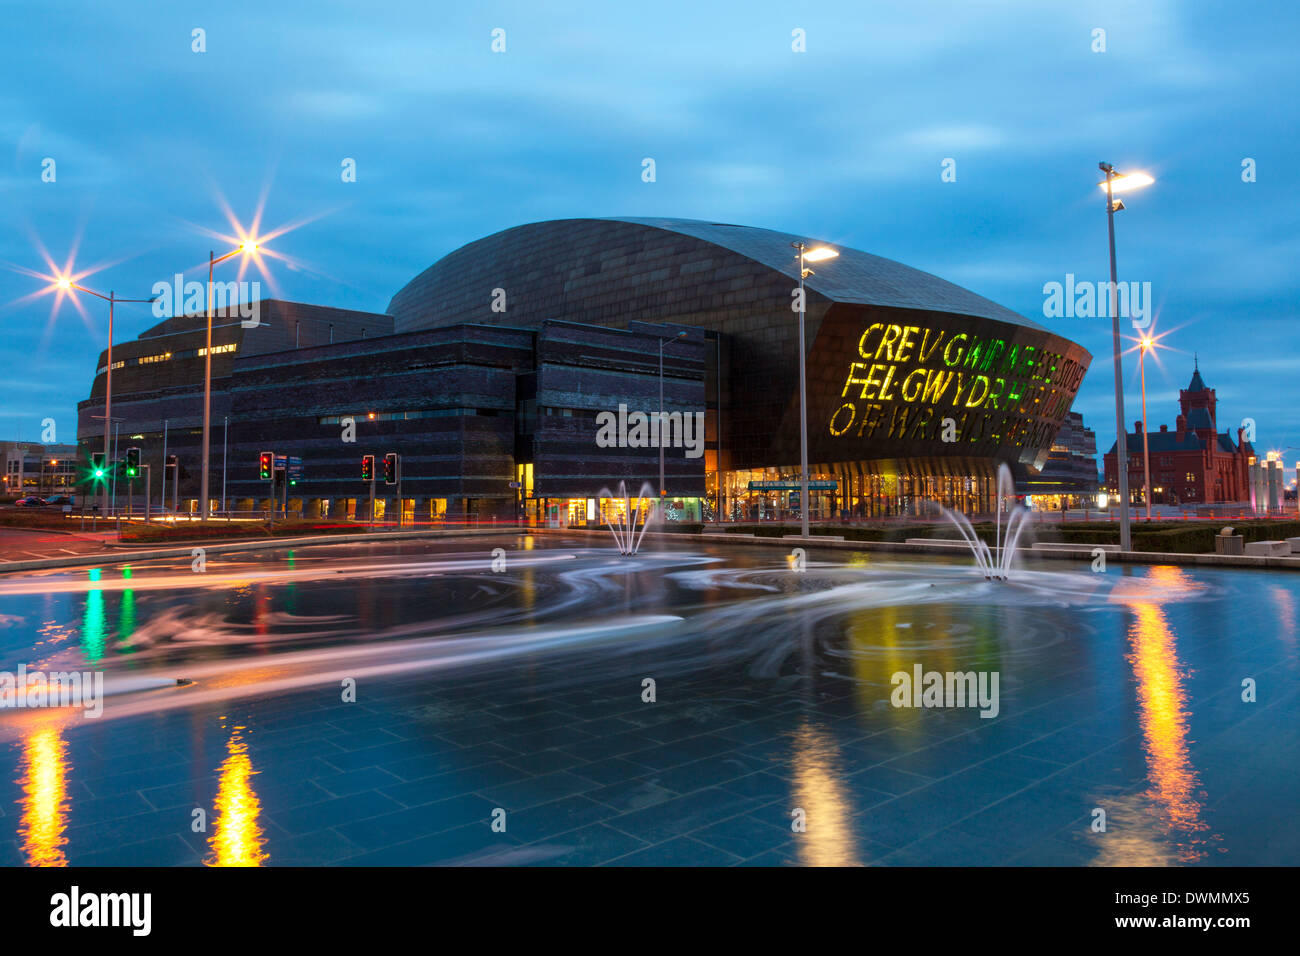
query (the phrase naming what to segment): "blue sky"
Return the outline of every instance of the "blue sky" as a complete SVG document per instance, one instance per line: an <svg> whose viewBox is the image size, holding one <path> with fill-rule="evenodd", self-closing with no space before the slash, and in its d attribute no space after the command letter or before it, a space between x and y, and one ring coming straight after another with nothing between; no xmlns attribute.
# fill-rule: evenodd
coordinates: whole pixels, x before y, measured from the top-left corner
<svg viewBox="0 0 1300 956"><path fill-rule="evenodd" d="M1115 436L1108 319L1042 317L1045 282L1107 278L1106 229L1097 162L1151 171L1158 183L1131 196L1117 220L1120 279L1150 282L1167 352L1147 372L1152 423L1170 422L1198 351L1205 380L1218 391L1222 429L1254 417L1262 448L1300 447L1297 213L1300 5L1269 1L1238 9L1197 2L676 3L228 3L36 4L5 2L0 14L0 362L5 370L0 438L37 439L42 418L54 417L66 442L107 334L105 309L88 299L90 328L72 305L27 297L42 284L19 269L45 270L41 246L61 265L75 248L77 270L102 266L85 284L137 297L181 269L198 279L213 241L204 230L229 232L223 202L247 225L265 195L264 228L303 222L272 244L293 261L270 263L277 294L293 300L381 312L404 281L455 247L514 224L552 218L623 215L701 218L782 229L859 248L941 275L1033 318L1089 348L1095 359L1075 405L1107 448ZM123 307L116 337L131 338L155 321L145 307ZM1126 362L1127 419L1139 418L1136 362ZM641 181L642 158L656 159L657 182ZM357 182L341 182L342 159L356 159ZM943 159L956 160L956 182L940 181ZM506 52L492 53L492 29L505 29ZM805 30L807 53L791 51L793 29ZM44 158L56 160L56 182L41 182ZM192 52L193 29L206 31L206 53ZM1242 182L1243 159L1256 161L1256 182ZM1096 28L1105 30L1106 52L1093 52Z"/></svg>

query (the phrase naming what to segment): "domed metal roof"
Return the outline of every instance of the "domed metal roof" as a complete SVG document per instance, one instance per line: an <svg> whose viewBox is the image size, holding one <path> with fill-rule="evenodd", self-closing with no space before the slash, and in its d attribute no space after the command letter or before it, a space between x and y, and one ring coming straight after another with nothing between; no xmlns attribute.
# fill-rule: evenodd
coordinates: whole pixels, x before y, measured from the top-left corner
<svg viewBox="0 0 1300 956"><path fill-rule="evenodd" d="M936 276L892 260L838 244L756 227L683 219L651 218L614 218L606 221L626 222L691 236L730 250L798 280L797 252L790 244L803 240L809 248L828 244L840 254L837 258L812 265L815 274L806 280L807 288L837 302L948 312L971 315L1040 328L1038 324L990 300Z"/></svg>
<svg viewBox="0 0 1300 956"><path fill-rule="evenodd" d="M628 297L643 296L649 283L673 283L698 287L715 281L723 289L737 277L735 271L708 250L711 245L733 256L732 263L752 262L798 282L797 252L790 244L797 240L834 247L840 256L814 265L815 274L805 282L811 297L837 302L971 315L1045 331L1041 325L988 299L938 277L885 258L834 243L762 228L686 219L613 217L609 218L552 220L516 226L467 244L440 259L395 294L387 310L395 317L398 332L462 321L513 321L524 317L511 305L511 315L488 313L483 281L515 293L526 288L530 302L561 319L566 307L579 311L586 305L584 281L615 259L623 262L620 282L626 287ZM671 267L658 255L639 260L643 246L665 233L699 242L698 252L687 247Z"/></svg>

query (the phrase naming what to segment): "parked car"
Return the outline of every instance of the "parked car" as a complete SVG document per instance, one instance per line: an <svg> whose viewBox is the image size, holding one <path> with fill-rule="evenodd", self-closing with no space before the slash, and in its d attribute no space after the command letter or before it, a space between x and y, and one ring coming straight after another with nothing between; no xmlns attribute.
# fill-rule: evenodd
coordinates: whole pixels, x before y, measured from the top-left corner
<svg viewBox="0 0 1300 956"><path fill-rule="evenodd" d="M45 507L46 501L42 498L35 495L29 495L19 499L14 504L19 507Z"/></svg>

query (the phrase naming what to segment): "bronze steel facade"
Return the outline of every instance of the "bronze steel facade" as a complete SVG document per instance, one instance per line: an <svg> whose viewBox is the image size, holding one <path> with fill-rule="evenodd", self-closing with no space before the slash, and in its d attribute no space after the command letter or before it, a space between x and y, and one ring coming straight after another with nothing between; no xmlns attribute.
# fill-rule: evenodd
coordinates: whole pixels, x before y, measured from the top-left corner
<svg viewBox="0 0 1300 956"><path fill-rule="evenodd" d="M262 449L303 458L304 473L294 494L305 507L355 515L361 454L403 454L403 497L416 512L509 515L533 501L596 498L622 479L632 492L658 484L659 449L632 441L601 444L599 423L621 407L653 415L659 408L661 346L664 412L704 417L704 444L695 457L674 446L663 453L670 495L706 501L704 514L729 517L757 505L752 489L798 474L797 264L792 236L763 229L683 220L576 220L524 225L478 240L444 257L396 293L385 315L265 301L259 328L219 320L214 336L213 497L228 417L227 498L251 503L260 497L253 464ZM810 455L813 477L836 483L812 500L818 514L901 514L913 500L940 500L967 511L983 508L997 463L1006 461L1022 476L1042 466L1091 358L1081 347L972 292L890 260L838 246L839 258L817 264L806 286ZM114 414L159 469L163 420L168 421L168 452L182 454L182 495L196 492L202 385L202 316L167 320L114 352ZM101 441L102 371L81 411L79 438L87 451ZM356 443L340 441L344 417L356 422ZM778 510L799 504L784 492L767 497Z"/></svg>

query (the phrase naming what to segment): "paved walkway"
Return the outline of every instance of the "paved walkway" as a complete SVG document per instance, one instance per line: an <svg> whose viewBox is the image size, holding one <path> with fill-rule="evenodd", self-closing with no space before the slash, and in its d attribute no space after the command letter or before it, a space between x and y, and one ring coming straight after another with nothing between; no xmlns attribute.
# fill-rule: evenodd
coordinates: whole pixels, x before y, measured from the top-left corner
<svg viewBox="0 0 1300 956"><path fill-rule="evenodd" d="M50 558L100 552L104 550L106 542L117 539L114 532L86 533L77 532L72 533L35 529L0 527L0 561L20 561L30 559Z"/></svg>

